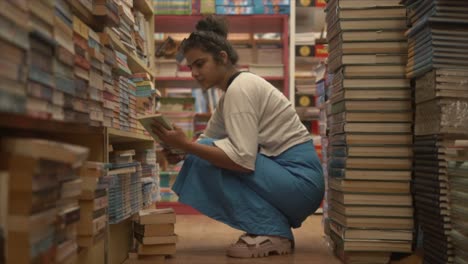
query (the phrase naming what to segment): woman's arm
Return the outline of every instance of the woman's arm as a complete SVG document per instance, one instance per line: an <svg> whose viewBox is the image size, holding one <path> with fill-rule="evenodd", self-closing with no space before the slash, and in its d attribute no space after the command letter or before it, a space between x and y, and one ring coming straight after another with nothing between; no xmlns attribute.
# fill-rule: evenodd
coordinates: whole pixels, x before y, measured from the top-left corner
<svg viewBox="0 0 468 264"><path fill-rule="evenodd" d="M237 171L248 173L252 171L239 165L232 161L224 151L219 148L215 146L210 146L193 142L186 138L184 133L180 127L174 126L174 130L167 130L159 124L156 124L152 126L154 132L162 141L171 146L197 156L208 161L214 165L221 168Z"/></svg>
<svg viewBox="0 0 468 264"><path fill-rule="evenodd" d="M252 171L241 166L232 161L225 152L216 146L212 146L201 144L194 142L190 142L185 145L182 149L188 153L193 154L199 157L208 161L214 165L221 168L237 171L248 173L252 172Z"/></svg>

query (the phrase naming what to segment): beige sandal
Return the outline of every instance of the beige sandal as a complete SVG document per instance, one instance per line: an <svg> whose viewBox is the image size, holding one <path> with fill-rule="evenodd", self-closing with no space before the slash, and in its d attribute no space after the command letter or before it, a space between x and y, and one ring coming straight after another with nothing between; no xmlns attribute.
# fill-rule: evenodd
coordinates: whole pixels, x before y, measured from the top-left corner
<svg viewBox="0 0 468 264"><path fill-rule="evenodd" d="M276 236L256 236L244 234L240 237L236 243L231 245L227 250L227 255L231 257L240 258L247 258L264 257L268 256L272 253L280 254L288 254L292 251L291 242L289 239Z"/></svg>

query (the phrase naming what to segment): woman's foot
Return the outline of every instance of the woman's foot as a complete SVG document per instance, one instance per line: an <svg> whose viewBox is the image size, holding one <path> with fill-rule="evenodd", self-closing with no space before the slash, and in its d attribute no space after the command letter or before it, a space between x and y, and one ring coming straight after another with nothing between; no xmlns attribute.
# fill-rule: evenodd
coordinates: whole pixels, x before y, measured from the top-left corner
<svg viewBox="0 0 468 264"><path fill-rule="evenodd" d="M236 243L231 245L227 250L227 255L231 257L240 258L246 258L265 257L271 254L276 254L280 255L284 254L288 254L292 252L292 245L289 239L277 236L259 236L246 234L242 234Z"/></svg>

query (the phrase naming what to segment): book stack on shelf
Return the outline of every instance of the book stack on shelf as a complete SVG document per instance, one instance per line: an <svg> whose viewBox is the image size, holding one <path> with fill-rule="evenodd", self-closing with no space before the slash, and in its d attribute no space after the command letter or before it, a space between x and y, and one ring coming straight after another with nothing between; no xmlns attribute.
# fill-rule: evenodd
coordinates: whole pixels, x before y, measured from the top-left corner
<svg viewBox="0 0 468 264"><path fill-rule="evenodd" d="M79 246L85 248L91 247L101 240L105 238L105 230L108 218L108 196L107 192L108 184L106 180L107 171L105 163L93 162L86 162L80 172L82 192L80 196L80 221L78 225L78 237L77 241Z"/></svg>
<svg viewBox="0 0 468 264"><path fill-rule="evenodd" d="M333 76L330 88L330 107L327 107L327 120L329 128L328 167L328 188L330 236L335 245L335 253L345 261L363 261L360 263L387 263L393 252L412 253L413 229L413 212L410 188L412 161L412 114L410 81L405 79L405 64L407 56L407 47L404 36L406 25L406 9L396 1L359 2L346 0L334 0L327 3L327 38L329 46L328 70Z"/></svg>
<svg viewBox="0 0 468 264"><path fill-rule="evenodd" d="M153 205L159 198L159 167L157 163L156 152L154 148L149 149L145 149L136 151L135 160L140 162L142 171L141 170L142 193L142 198L143 208Z"/></svg>
<svg viewBox="0 0 468 264"><path fill-rule="evenodd" d="M407 62L406 73L408 78L412 78L415 84L415 132L415 160L413 185L418 229L421 229L422 245L424 252L424 261L434 263L453 263L459 261L466 262L466 254L460 241L466 241L458 235L459 227L455 215L459 216L460 211L457 202L460 194L466 196L467 189L457 184L452 185L449 170L454 173L454 182L458 181L456 163L457 158L449 156L456 141L468 138L468 88L466 84L468 77L468 65L466 61L467 54L466 50L468 23L466 12L468 8L468 2L451 2L427 0L428 1L402 1L407 6L408 22L412 26L407 32L409 47L409 58Z"/></svg>
<svg viewBox="0 0 468 264"><path fill-rule="evenodd" d="M80 209L77 199L81 190L78 175L80 168L88 156L88 149L82 147L50 141L35 139L4 138L1 142L1 149L5 156L2 166L9 173L8 202L8 212L5 230L8 234L6 242L7 252L7 258L6 263L31 263L44 261L52 263L73 263L76 259L77 253L76 230L78 221L80 217Z"/></svg>
<svg viewBox="0 0 468 264"><path fill-rule="evenodd" d="M65 110L66 120L73 120L73 118L77 116L77 120L82 120L83 123L90 123L90 115L88 101L86 100L88 96L88 90L90 79L91 66L90 57L90 51L88 43L89 41L89 34L90 28L82 21L77 17L73 15L73 39L75 55L74 66L74 76L71 76L75 83L74 86L66 85L66 83L57 87L74 87L74 91L71 91L71 95L75 94L77 98L74 98L66 92L64 96L65 102L65 108L70 108L74 112Z"/></svg>
<svg viewBox="0 0 468 264"><path fill-rule="evenodd" d="M159 264L165 262L165 257L174 255L176 252L177 237L175 233L176 214L172 208L166 208L162 209L149 209L140 211L133 224L133 230L135 243L134 252L129 253L129 259L124 263L129 264L142 264L146 263Z"/></svg>
<svg viewBox="0 0 468 264"><path fill-rule="evenodd" d="M234 0L215 0L216 8L216 14L229 15L240 15L263 14L290 14L290 0L244 0L240 1Z"/></svg>
<svg viewBox="0 0 468 264"><path fill-rule="evenodd" d="M169 1L163 0L153 0L154 12L157 15L188 15L192 14L192 0L173 0Z"/></svg>
<svg viewBox="0 0 468 264"><path fill-rule="evenodd" d="M0 47L4 52L0 52L0 66L2 70L0 72L0 111L16 113L26 113L26 97L27 61L27 53L29 49L29 42L28 9L27 4L7 1L3 1L0 11Z"/></svg>
<svg viewBox="0 0 468 264"><path fill-rule="evenodd" d="M112 163L108 175L110 176L109 183L109 224L115 224L121 222L137 212L142 208L141 166L139 162L134 161L135 150L114 150L112 153Z"/></svg>
<svg viewBox="0 0 468 264"><path fill-rule="evenodd" d="M468 140L455 140L448 153L448 181L450 192L449 196L451 213L450 214L452 229L450 233L451 240L454 246L453 252L454 254L453 263L468 263L468 235L466 231L466 220L468 217L468 207L465 202L468 190L468 180L466 176L468 175Z"/></svg>
<svg viewBox="0 0 468 264"><path fill-rule="evenodd" d="M119 110L118 97L118 90L114 86L113 73L113 69L117 69L117 59L108 34L104 32L99 33L100 40L102 44L102 52L104 56L104 63L102 64L103 80L103 89L102 93L103 101L104 126L118 128L119 120L115 116L114 111Z"/></svg>
<svg viewBox="0 0 468 264"><path fill-rule="evenodd" d="M89 114L90 120L90 124L96 126L110 126L110 119L104 119L103 95L104 85L104 77L103 69L104 59L104 55L102 52L102 46L100 42L100 38L98 34L91 29L89 29L88 34L88 47L90 65L91 65L89 73L88 98ZM105 120L107 122L104 124Z"/></svg>

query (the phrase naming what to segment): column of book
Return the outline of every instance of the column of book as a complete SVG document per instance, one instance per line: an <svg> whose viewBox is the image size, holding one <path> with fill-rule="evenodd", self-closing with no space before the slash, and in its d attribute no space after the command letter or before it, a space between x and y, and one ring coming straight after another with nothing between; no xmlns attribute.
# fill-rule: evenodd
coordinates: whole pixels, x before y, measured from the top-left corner
<svg viewBox="0 0 468 264"><path fill-rule="evenodd" d="M78 198L81 192L81 180L79 176L80 169L88 155L88 149L72 145L37 139L26 139L2 138L0 149L4 155L1 166L9 175L8 194L8 208L6 228L6 263L24 264L29 263L75 263L77 255L77 226L80 219L80 207L78 203Z"/></svg>
<svg viewBox="0 0 468 264"><path fill-rule="evenodd" d="M327 3L327 38L329 46L328 71L330 79L329 94L327 109L328 135L328 221L330 228L330 237L335 247L336 254L346 263L388 263L393 252L412 253L413 229L413 203L410 188L412 161L412 129L413 115L411 86L405 75L408 48L404 33L406 29L406 9L396 1L366 1L332 0Z"/></svg>
<svg viewBox="0 0 468 264"><path fill-rule="evenodd" d="M468 3L464 1L444 1L426 0L424 1L403 1L407 7L408 21L411 26L407 33L409 49L409 56L406 71L408 77L414 80L415 99L414 176L414 192L417 223L424 250L424 263L468 263L468 251L467 213L468 207L461 202L467 198L468 189L466 167L467 153L454 148L458 141L468 138L468 61L468 43Z"/></svg>
<svg viewBox="0 0 468 264"><path fill-rule="evenodd" d="M108 192L107 171L105 163L87 161L84 164L80 172L80 176L82 184L81 187L82 192L79 198L80 212L80 220L78 224L77 241L79 247L85 248L89 248L93 246L98 242L105 238L106 227L108 222Z"/></svg>
<svg viewBox="0 0 468 264"><path fill-rule="evenodd" d="M148 209L142 210L134 217L133 228L134 241L131 252L129 252L129 257L123 264L158 264L165 263L166 256L173 256L176 252L176 246L178 238L175 232L176 214L172 208L165 208L163 209Z"/></svg>

